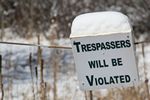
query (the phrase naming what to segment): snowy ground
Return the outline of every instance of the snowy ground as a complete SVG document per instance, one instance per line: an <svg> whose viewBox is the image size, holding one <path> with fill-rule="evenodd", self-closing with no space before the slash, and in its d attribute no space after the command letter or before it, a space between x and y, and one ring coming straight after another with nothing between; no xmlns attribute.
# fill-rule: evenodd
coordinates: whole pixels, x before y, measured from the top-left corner
<svg viewBox="0 0 150 100"><path fill-rule="evenodd" d="M37 65L37 47L23 46L14 45L6 44L0 44L0 54L1 54L3 58L3 63L2 61L3 67L2 71L3 73L3 80L5 92L5 100L29 100L33 97L32 90L32 83L29 64L28 61L30 52L33 56L32 63L34 69ZM77 80L76 73L74 66L74 62L72 52L71 50L63 49L61 49L59 54L60 60L59 64L60 64L58 75L57 89L58 89L57 93L60 100L85 100L85 96L84 92L79 89ZM54 49L44 48L42 48L43 50L42 56L44 60L44 79L47 84L48 89L46 94L48 99L52 99L53 97L53 69L50 60L52 58L51 54L52 56ZM138 60L138 64L140 72L140 79L143 80L144 70L143 65L144 65L143 61L145 61L146 67L147 65L146 70L148 74L148 78L150 78L150 68L147 67L150 65L150 45L146 45L145 48L145 58L143 58L142 54L142 50L140 45L137 46L136 54L139 59ZM4 39L4 41L18 42L25 43L36 43L37 39L33 38L32 40L28 40L17 38L15 39ZM59 45L70 46L70 40L68 39L61 39L57 41L58 46ZM34 80L35 94L37 91L37 87L39 88L40 80L41 79L36 80L35 73L34 71ZM50 42L44 39L42 39L41 44L46 45L50 45ZM40 100L38 92L35 98L37 99L35 100ZM36 84L38 84L38 85L36 88Z"/></svg>
<svg viewBox="0 0 150 100"><path fill-rule="evenodd" d="M40 99L39 98L39 93L37 93L37 86L39 90L40 78L36 79L35 74L35 70L34 68L39 65L37 65L37 47L25 46L16 45L4 44L0 44L0 55L1 53L3 60L2 59L3 70L2 68L3 79L5 94L5 99L10 100L25 100L29 99L29 100L33 97L32 90L32 83L30 71L29 62L29 54L32 53L32 61L34 80L34 84L36 96L36 100ZM83 100L84 96L83 92L79 90L78 83L75 70L74 65L73 57L71 49L70 50L64 49L59 49L59 54L60 60L59 65L60 65L58 73L58 77L57 88L58 89L57 94L59 99L62 100L72 100L70 99L77 100ZM49 90L47 90L47 97L48 99L53 98L53 69L50 61L52 58L53 53L54 49L46 48L42 48L42 57L44 60L44 80L47 84L47 87L49 87ZM9 42L30 43L36 43L36 38L31 41L32 40L28 40L17 38L15 39L5 39L3 40ZM61 39L57 41L58 46L59 45L70 46L70 40L68 39ZM50 45L49 41L43 40L45 41L41 41L42 46L43 45ZM40 72L40 68L39 71L37 72Z"/></svg>

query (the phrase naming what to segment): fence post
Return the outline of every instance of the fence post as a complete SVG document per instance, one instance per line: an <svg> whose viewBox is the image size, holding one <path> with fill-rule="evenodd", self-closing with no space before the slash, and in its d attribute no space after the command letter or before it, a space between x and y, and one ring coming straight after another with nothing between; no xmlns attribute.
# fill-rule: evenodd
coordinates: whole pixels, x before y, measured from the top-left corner
<svg viewBox="0 0 150 100"><path fill-rule="evenodd" d="M146 68L145 55L144 42L142 45L142 50L143 60L144 66L143 64L144 68L144 72L145 78L145 83L146 89L148 100L150 100L149 88L148 84L147 71L146 73L147 68Z"/></svg>
<svg viewBox="0 0 150 100"><path fill-rule="evenodd" d="M90 95L90 100L93 100L93 94L91 90L89 91Z"/></svg>
<svg viewBox="0 0 150 100"><path fill-rule="evenodd" d="M3 83L2 70L2 56L0 54L0 86L1 92L1 96L0 100L3 100L4 98L4 92L3 87Z"/></svg>
<svg viewBox="0 0 150 100"><path fill-rule="evenodd" d="M53 73L54 81L53 86L54 84L53 94L54 92L53 98L54 96L53 100L57 100L57 83L58 79L57 81L58 74L58 70L59 64L58 66L58 61L57 48L54 52L55 54L54 55L55 59L53 59Z"/></svg>
<svg viewBox="0 0 150 100"><path fill-rule="evenodd" d="M32 54L30 52L29 57L29 64L31 77L32 85L32 90L33 96L33 100L35 100L35 95L34 82L33 72L32 67Z"/></svg>

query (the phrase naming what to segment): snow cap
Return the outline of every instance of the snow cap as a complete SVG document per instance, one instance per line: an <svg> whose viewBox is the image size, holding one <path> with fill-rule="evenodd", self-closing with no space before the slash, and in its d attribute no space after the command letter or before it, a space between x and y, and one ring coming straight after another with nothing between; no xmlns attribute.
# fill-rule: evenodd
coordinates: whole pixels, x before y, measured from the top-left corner
<svg viewBox="0 0 150 100"><path fill-rule="evenodd" d="M110 11L107 11L103 12L97 12L84 14L77 16L74 20L72 24L71 31L70 39L71 38L77 37L92 36L103 35L119 33L124 33L131 32L132 28L131 27L127 16L119 12Z"/></svg>

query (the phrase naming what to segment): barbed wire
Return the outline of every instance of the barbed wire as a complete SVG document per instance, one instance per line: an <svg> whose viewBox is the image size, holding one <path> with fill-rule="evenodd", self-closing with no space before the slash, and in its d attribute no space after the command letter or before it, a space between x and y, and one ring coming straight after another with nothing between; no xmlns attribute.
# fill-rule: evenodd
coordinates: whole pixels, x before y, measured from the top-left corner
<svg viewBox="0 0 150 100"><path fill-rule="evenodd" d="M0 44L4 44L17 45L31 46L41 47L48 48L58 48L67 49L71 49L73 48L69 46L65 46L53 45L47 46L49 45L42 45L36 44L24 43L10 42L4 42L0 41ZM146 43L150 43L150 41L141 41L137 42L134 42L135 45Z"/></svg>

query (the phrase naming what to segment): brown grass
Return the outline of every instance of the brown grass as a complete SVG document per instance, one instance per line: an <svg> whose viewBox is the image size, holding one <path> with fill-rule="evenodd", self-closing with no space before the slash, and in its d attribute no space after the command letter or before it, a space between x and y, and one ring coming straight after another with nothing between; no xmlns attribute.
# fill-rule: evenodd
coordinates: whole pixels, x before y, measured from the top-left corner
<svg viewBox="0 0 150 100"><path fill-rule="evenodd" d="M53 49L52 54L52 56L50 60L51 65L53 69L53 85L51 88L51 84L45 81L44 78L44 69L45 63L42 57L42 48L39 46L38 49L37 53L38 55L37 57L38 61L38 65L36 65L35 69L33 68L32 63L32 53L29 54L29 64L31 77L32 81L31 82L32 86L31 90L32 96L31 98L27 99L26 95L28 94L24 93L22 95L24 98L24 100L49 100L50 96L50 92L54 93L53 94L53 100L68 100L64 98L59 99L60 94L58 94L59 87L57 86L58 80L59 71L60 63L59 65L60 60L60 56L59 49ZM85 100L150 100L149 87L149 80L147 76L148 72L147 73L147 68L148 66L145 61L146 59L145 48L144 50L145 45L143 44L140 46L142 51L143 63L144 75L140 77L144 77L145 79L145 81L141 82L140 85L131 87L123 88L116 88L110 89L108 90L106 95L102 95L101 91L85 91L83 92ZM11 99L12 100L13 100L12 85L12 80L10 80L9 85L10 89L6 90L3 86L2 67L2 57L0 54L0 93L2 94L0 100L5 100L6 96L5 98L4 94L7 90L9 95ZM37 36L38 44L39 45L40 45L40 36ZM58 45L53 41L52 43L55 45ZM36 79L35 83L34 81L34 76ZM40 79L40 81L38 84L38 79ZM76 92L75 98L77 96L78 96ZM37 70L40 69L39 71ZM77 92L80 90L76 91ZM72 98L71 96L70 98Z"/></svg>

